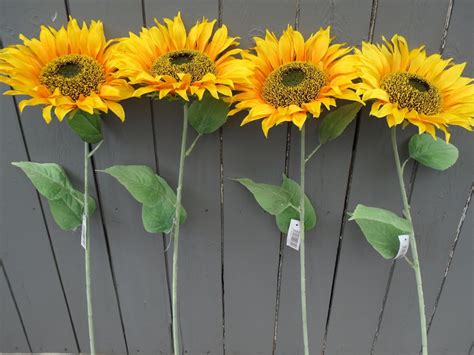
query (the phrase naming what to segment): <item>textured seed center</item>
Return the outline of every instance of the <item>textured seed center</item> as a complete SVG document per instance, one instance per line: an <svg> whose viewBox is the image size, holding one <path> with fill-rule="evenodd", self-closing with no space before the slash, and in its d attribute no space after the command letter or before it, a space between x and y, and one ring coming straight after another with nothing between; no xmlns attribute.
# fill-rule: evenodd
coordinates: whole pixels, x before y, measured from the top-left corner
<svg viewBox="0 0 474 355"><path fill-rule="evenodd" d="M168 75L173 77L179 81L178 73L186 74L190 74L193 82L199 80L207 73L215 73L215 64L209 57L201 52L192 50L180 50L165 54L155 60L150 70L153 75Z"/></svg>
<svg viewBox="0 0 474 355"><path fill-rule="evenodd" d="M432 85L425 79L418 75L409 73L400 72L389 74L384 77L380 86L387 92L392 103L397 103L400 108L406 108L410 110L415 110L419 113L427 115L434 115L440 112L441 110L442 103L440 94L437 88Z"/></svg>
<svg viewBox="0 0 474 355"><path fill-rule="evenodd" d="M81 94L88 97L93 91L97 93L99 85L105 82L105 73L101 64L94 59L84 55L72 54L62 56L55 59L48 63L42 70L39 78L40 82L53 92L58 88L62 95L71 97L73 100L77 100Z"/></svg>
<svg viewBox="0 0 474 355"><path fill-rule="evenodd" d="M293 62L282 66L274 70L267 78L264 83L262 95L266 102L275 107L286 107L293 104L300 106L304 103L312 102L317 97L321 89L327 83L327 78L325 74L315 66L309 63L301 62Z"/></svg>

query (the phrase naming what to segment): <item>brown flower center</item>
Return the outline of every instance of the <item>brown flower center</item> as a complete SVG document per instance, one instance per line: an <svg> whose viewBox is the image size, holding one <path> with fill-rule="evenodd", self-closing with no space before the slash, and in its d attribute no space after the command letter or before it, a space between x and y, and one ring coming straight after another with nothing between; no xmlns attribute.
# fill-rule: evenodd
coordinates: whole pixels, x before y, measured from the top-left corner
<svg viewBox="0 0 474 355"><path fill-rule="evenodd" d="M262 95L266 102L275 107L286 107L293 104L300 106L304 103L312 102L317 97L321 89L327 82L326 74L310 63L304 62L293 62L281 66L273 71L266 79L264 83Z"/></svg>
<svg viewBox="0 0 474 355"><path fill-rule="evenodd" d="M442 102L439 90L419 75L408 73L401 72L397 73L392 73L385 76L382 81L381 88L387 92L391 103L397 103L400 108L406 108L410 110L415 110L419 113L427 115L433 115L439 113L441 109Z"/></svg>
<svg viewBox="0 0 474 355"><path fill-rule="evenodd" d="M178 73L186 74L190 74L193 82L203 78L206 73L215 73L215 64L208 56L201 52L193 50L180 50L178 51L174 51L163 55L155 60L150 70L153 75L168 75L173 77L177 80L179 80Z"/></svg>
<svg viewBox="0 0 474 355"><path fill-rule="evenodd" d="M88 56L77 54L71 54L59 57L48 63L42 70L39 78L40 82L53 92L57 87L62 95L71 97L73 100L77 100L81 94L88 97L93 91L97 93L99 85L105 82L105 73L101 64L94 59Z"/></svg>

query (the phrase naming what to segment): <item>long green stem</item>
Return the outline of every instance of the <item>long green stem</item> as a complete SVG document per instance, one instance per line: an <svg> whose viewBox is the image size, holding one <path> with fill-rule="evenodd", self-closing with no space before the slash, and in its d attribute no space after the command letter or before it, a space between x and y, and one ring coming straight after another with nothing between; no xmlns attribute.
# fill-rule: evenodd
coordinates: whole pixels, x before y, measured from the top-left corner
<svg viewBox="0 0 474 355"><path fill-rule="evenodd" d="M173 277L172 282L172 318L174 353L176 355L180 355L181 353L180 345L179 318L177 294L178 292L178 254L179 240L180 222L179 224L182 193L182 186L184 170L184 163L186 152L187 131L188 125L188 104L184 103L182 135L179 168L177 191L177 199L176 204L174 225L173 244L173 250L172 273Z"/></svg>
<svg viewBox="0 0 474 355"><path fill-rule="evenodd" d="M403 203L405 216L412 226L412 231L410 234L410 241L413 261L412 262L415 273L418 297L421 333L422 345L422 355L428 355L427 329L426 324L425 308L421 273L419 260L416 241L410 209L403 177L403 169L401 165L398 151L396 133L396 126L393 126L391 133L392 146L397 172Z"/></svg>
<svg viewBox="0 0 474 355"><path fill-rule="evenodd" d="M88 191L88 186L89 154L89 144L84 141L84 213L84 221L83 226L86 239L85 258L85 267L86 289L87 307L88 325L90 348L90 354L95 355L96 354L95 345L94 326L91 283L91 268L90 245L89 224Z"/></svg>
<svg viewBox="0 0 474 355"><path fill-rule="evenodd" d="M303 125L301 132L300 164L300 186L301 190L300 205L300 271L301 293L302 320L303 334L304 354L309 355L309 345L307 324L306 295L305 259L305 227L304 220L305 210L304 206L305 196L305 166L306 162L305 149L305 126Z"/></svg>

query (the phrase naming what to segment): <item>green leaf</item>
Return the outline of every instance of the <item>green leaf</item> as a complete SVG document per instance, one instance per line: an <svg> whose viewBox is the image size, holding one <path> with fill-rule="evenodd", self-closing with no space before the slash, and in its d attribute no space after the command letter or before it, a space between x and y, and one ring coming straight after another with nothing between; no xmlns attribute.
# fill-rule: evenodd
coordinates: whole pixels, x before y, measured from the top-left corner
<svg viewBox="0 0 474 355"><path fill-rule="evenodd" d="M286 233L288 229L292 218L293 219L300 220L300 212L294 208L295 207L290 206L276 216L276 221L279 229L282 233ZM300 207L301 191L299 184L284 175L283 176L282 188L289 192L291 196L290 201L293 206ZM304 205L305 209L304 217L305 221L305 230L310 230L315 227L317 218L314 208L306 194L305 197L305 201Z"/></svg>
<svg viewBox="0 0 474 355"><path fill-rule="evenodd" d="M291 197L290 193L280 186L276 186L267 184L260 183L256 183L250 179L244 178L238 179L231 179L240 183L248 189L254 196L256 200L259 204L264 210L272 215L277 215L285 210L290 204Z"/></svg>
<svg viewBox="0 0 474 355"><path fill-rule="evenodd" d="M363 105L357 102L343 105L327 114L319 128L319 136L320 144L324 144L336 138L341 135L349 124L355 119L357 114L360 110Z"/></svg>
<svg viewBox="0 0 474 355"><path fill-rule="evenodd" d="M58 226L64 230L74 230L81 225L82 221L84 194L74 189L67 176L64 170L60 165L52 163L16 162L13 165L21 168L29 178L39 193L47 199L53 217ZM89 196L88 211L89 217L94 213L96 206L94 199Z"/></svg>
<svg viewBox="0 0 474 355"><path fill-rule="evenodd" d="M173 221L175 216L175 204L170 204L168 200L162 199L158 205L150 206L142 205L142 219L145 230L150 233L170 233L173 225ZM180 212L180 224L183 224L185 221L187 216L186 212L182 206Z"/></svg>
<svg viewBox="0 0 474 355"><path fill-rule="evenodd" d="M409 142L409 153L410 157L425 166L438 170L445 170L452 166L457 161L459 153L457 148L455 146L440 139L435 140L431 135L427 134L417 135L412 136Z"/></svg>
<svg viewBox="0 0 474 355"><path fill-rule="evenodd" d="M362 231L368 242L372 245L374 249L387 259L392 259L397 255L400 243L398 237L400 235L412 233L412 228L410 222L405 219L400 217L392 212L387 210L377 208L369 207L359 204L354 211L349 220L355 220Z"/></svg>
<svg viewBox="0 0 474 355"><path fill-rule="evenodd" d="M163 193L155 205L149 206L146 205L142 206L142 220L146 231L150 233L158 233L160 232L169 233L173 225L173 221L175 216L175 211L177 198L175 193L166 181L160 176L156 175L156 177L163 189ZM188 215L182 205L180 211L180 219L179 223L183 225Z"/></svg>
<svg viewBox="0 0 474 355"><path fill-rule="evenodd" d="M19 162L13 162L12 165L19 167L24 172L41 195L50 200L53 199L57 199L67 192L70 187L70 183L64 170L60 165L52 163Z"/></svg>
<svg viewBox="0 0 474 355"><path fill-rule="evenodd" d="M55 221L61 229L68 231L77 229L82 224L82 217L84 210L84 202L83 204L84 194L72 189L69 193L64 195L60 198L55 200L48 200L49 204L50 210ZM95 212L96 206L95 200L89 196L88 207L88 216L91 216Z"/></svg>
<svg viewBox="0 0 474 355"><path fill-rule="evenodd" d="M164 194L161 199L166 200L166 204L172 205L173 210L175 209L176 201L177 201L177 197L174 191L165 180L161 177L157 175L156 176L156 177L160 184L163 188L164 190ZM181 224L185 222L187 216L186 212L184 208L181 203L180 220L180 224Z"/></svg>
<svg viewBox="0 0 474 355"><path fill-rule="evenodd" d="M81 110L79 110L72 115L73 116L67 118L67 121L72 130L79 135L82 140L91 144L99 143L103 138L101 127L101 118L99 114L90 114Z"/></svg>
<svg viewBox="0 0 474 355"><path fill-rule="evenodd" d="M222 100L218 100L206 93L201 101L195 101L190 105L188 113L189 123L198 133L203 134L212 133L218 129L226 122L229 109L229 105Z"/></svg>
<svg viewBox="0 0 474 355"><path fill-rule="evenodd" d="M176 194L166 181L161 177L154 173L152 169L146 166L131 165L123 166L118 165L109 168L104 171L117 179L132 195L136 200L143 204L142 209L142 220L146 231L150 233L169 233L172 227L175 214L175 208L177 200ZM185 209L181 205L180 214L180 224L184 223L187 217Z"/></svg>
<svg viewBox="0 0 474 355"><path fill-rule="evenodd" d="M157 177L153 170L147 166L135 165L115 165L102 171L117 179L130 193L136 200L143 204L151 206L157 204L165 192L161 182Z"/></svg>

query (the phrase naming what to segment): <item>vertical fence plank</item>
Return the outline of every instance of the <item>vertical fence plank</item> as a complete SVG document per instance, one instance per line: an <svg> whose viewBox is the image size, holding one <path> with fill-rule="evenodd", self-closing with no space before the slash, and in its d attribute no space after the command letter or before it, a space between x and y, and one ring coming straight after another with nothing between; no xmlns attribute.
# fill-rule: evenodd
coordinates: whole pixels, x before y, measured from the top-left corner
<svg viewBox="0 0 474 355"><path fill-rule="evenodd" d="M427 317L430 317L439 289L439 284L443 277L447 259L451 249L467 194L470 189L474 176L474 143L470 133L462 129L452 129L452 143L459 147L460 155L458 162L447 171L438 172L419 166L411 203L419 246L425 296ZM391 301L387 306L382 335L380 339L378 350L383 352L394 347L393 333L397 332L403 339L404 351L418 350L420 343L418 332L405 324L418 324L418 306L416 300L416 290L409 283L414 283L411 270L405 266L396 269L392 285ZM445 285L448 296L441 304L448 308L439 319L436 314L433 323L438 330L434 334L430 334L431 350L435 354L449 348L450 353L462 353L472 340L472 312L466 312L472 305L464 296L468 296L473 287L461 287L456 281L456 276L448 275L454 279ZM466 1L455 2L446 44L447 56L453 56L455 62L467 61L473 63L474 51L471 45L472 33L466 32L463 22L474 13L473 3ZM457 276L464 280L472 280L472 261L467 250L454 255L453 266ZM468 238L472 233L472 211L466 218L460 238ZM448 331L448 329L458 329L454 332L449 332L450 342L446 343L446 337L442 337L440 330ZM461 240L459 248L469 249L468 243ZM472 67L468 66L465 75L473 75Z"/></svg>
<svg viewBox="0 0 474 355"><path fill-rule="evenodd" d="M0 344L2 353L18 353L20 352L25 353L33 351L29 346L27 336L24 330L22 322L13 297L3 264L0 264L0 326Z"/></svg>
<svg viewBox="0 0 474 355"><path fill-rule="evenodd" d="M314 353L320 348L324 333L332 282L340 225L344 204L355 123L341 137L323 147L306 166L306 192L314 204L318 218L316 228L306 235L306 252L308 325L310 337L310 347ZM370 14L371 0L355 3L345 1L338 3L302 1L300 28L305 35L316 32L320 27L332 26L331 35L336 37L335 42L345 42L349 45L355 45L366 36ZM285 250L282 284L276 354L303 353L303 345L301 321L300 282L299 253L289 248ZM300 137L298 129L294 129L290 176L299 182L299 155ZM315 121L309 119L306 123L307 141L307 151L311 152L317 144L317 134ZM357 33L354 28L360 29Z"/></svg>
<svg viewBox="0 0 474 355"><path fill-rule="evenodd" d="M369 329L375 331L391 265L389 261L384 261L367 243L355 223L349 222L345 230L343 247L341 252L340 271L338 276L333 307L334 315L328 342L328 353L338 352L370 352L372 340ZM359 203L386 208L397 212L401 210L401 200L395 171L390 143L390 133L384 120L378 121L364 114L362 118L353 177L352 192L349 199L349 212ZM381 2L376 24L374 41L378 42L382 34L389 38L396 33L404 34L412 47L424 43L432 52L437 50L443 30L448 1L445 2L443 7L437 3L405 1L401 2ZM400 133L399 142L402 156L406 156L406 139L416 131L411 127ZM401 7L409 17L394 16ZM341 339L339 334L349 334ZM411 170L409 165L407 171Z"/></svg>
<svg viewBox="0 0 474 355"><path fill-rule="evenodd" d="M260 182L280 184L285 146L285 128L281 127L274 129L266 141L258 125L239 127L240 115L231 119L224 130L225 144L224 156L225 166L225 195L224 206L225 220L224 224L225 252L225 293L226 353L233 354L270 354L272 349L273 325L274 321L276 284L279 248L279 234L274 218L262 211L248 191L228 178L248 177Z"/></svg>
<svg viewBox="0 0 474 355"><path fill-rule="evenodd" d="M432 328L429 333L429 340L434 351L439 351L452 348L456 351L463 352L462 348L468 348L473 336L473 279L472 275L473 265L473 251L472 237L474 229L473 201L471 196L470 206L467 212L457 246L453 256L452 269L446 276L447 280L443 290L437 290L438 293L442 291L438 308L438 312L434 314ZM465 75L474 77L474 50L472 43L474 32L473 28L466 29L466 24L471 22L474 15L474 3L468 0L460 0L455 2L451 26L449 30L445 52L446 57L454 57L457 62L468 62ZM450 186L457 191L461 187L457 185L457 179L462 177L463 185L469 176L473 179L474 175L473 171L474 151L472 136L472 132L463 131L461 136L459 130L453 133L456 139L453 143L459 146L461 158L466 171L462 171L462 166L458 166L456 171L448 178L451 182ZM443 269L448 255L446 251L440 258L443 262ZM448 234L451 244L453 241L454 229L451 229ZM437 288L445 275L438 274L437 281ZM450 192L449 202L442 204L445 206L452 203L454 196ZM455 201L457 206L461 204L462 198ZM428 307L428 313L431 317L433 309ZM471 344L470 355L473 348Z"/></svg>
<svg viewBox="0 0 474 355"><path fill-rule="evenodd" d="M445 353L454 354L464 354L466 350L472 342L473 336L473 301L474 297L472 272L473 268L473 256L472 239L474 228L474 210L471 199L471 204L467 212L463 228L459 237L459 241L451 267L446 282L444 291L441 296L438 306L438 310L433 321L429 334L430 349L432 354L441 354ZM440 275L438 272L436 281L439 281ZM428 314L431 314L431 308L428 308ZM441 259L445 261L446 253Z"/></svg>
<svg viewBox="0 0 474 355"><path fill-rule="evenodd" d="M461 129L453 129L452 142L460 149L460 157L457 163L447 171L437 172L419 165L413 189L411 204L418 244L423 278L427 318L434 304L439 287L441 276L444 272L446 261L464 205L465 196L471 185L474 175L474 142L470 139L471 133ZM380 336L376 349L382 352L393 349L397 344L401 352L413 352L419 350L420 344L419 332L414 326L419 324L417 297L413 272L405 263L400 263L395 270ZM466 2L455 2L452 24L453 28L448 31L447 48L453 48L460 45L464 49L462 57L455 56L455 61L459 62L465 60L472 61L474 57L472 48L469 44L472 38L463 28L462 20L455 18L463 13L469 13L469 5L472 13L473 7ZM438 13L444 10L444 18L448 7L447 2L444 7L438 5L436 9L425 8L423 17L435 10L433 17L439 22L439 27L443 29L445 21L440 19ZM441 39L441 33L437 42L433 43L431 52L435 52ZM461 334L459 340L456 344L463 343ZM465 269L465 276L469 274L469 269ZM468 344L469 338L464 340L464 344ZM402 348L399 339L403 339ZM457 323L451 325L457 328ZM398 339L392 335L398 334ZM472 69L468 74L472 75Z"/></svg>
<svg viewBox="0 0 474 355"><path fill-rule="evenodd" d="M400 34L406 37L411 48L424 45L429 53L435 53L438 51L444 28L445 21L449 0L441 0L433 1L427 0L413 1L409 0L387 1L380 1L379 10L375 31L374 42L381 42L384 35L388 40L395 34Z"/></svg>
<svg viewBox="0 0 474 355"><path fill-rule="evenodd" d="M222 334L220 234L219 156L219 141L217 133L201 138L190 156L186 159L184 169L183 203L188 215L186 222L181 228L179 248L179 296L180 320L183 350L190 354L218 354L222 352ZM157 149L161 175L175 188L177 183L181 133L183 118L182 103L163 101L153 103L155 117ZM180 1L173 3L162 1L145 1L147 24L153 24L153 16L162 22L163 17L173 18L180 9L187 30L203 17L214 19L218 16L218 0ZM196 133L191 127L188 131L189 145ZM169 260L171 266L172 247L170 247Z"/></svg>
<svg viewBox="0 0 474 355"><path fill-rule="evenodd" d="M37 196L33 187L27 182L18 169L9 164L13 161L21 161L28 160L24 144L13 99L2 95L0 99L0 199L2 203L0 207L0 258L8 271L12 290L15 295L18 306L23 315L23 321L29 337L33 351L77 351L73 330L57 269L55 263ZM2 308L0 319L1 326L8 329L13 328L15 324L9 322L9 314L14 310ZM3 17L12 4L1 3L0 12ZM2 18L2 34L13 33L12 27L4 26ZM0 351L6 351L7 343L0 340ZM8 290L1 288L2 301L7 295ZM10 301L6 297L5 301L10 307ZM24 349L18 344L19 350ZM0 332L6 336L8 333ZM5 339L11 341L15 339Z"/></svg>
<svg viewBox="0 0 474 355"><path fill-rule="evenodd" d="M131 353L170 353L170 307L164 255L163 238L161 234L152 235L145 232L141 220L141 209L139 204L116 182L109 176L98 173L98 185L106 229L108 233L117 289L119 296L128 348ZM150 104L147 98L124 101L127 120L123 123L112 114L104 116L104 124L105 140L104 144L94 157L97 169L104 169L115 164L145 164L155 169L154 142ZM87 0L69 0L71 15L81 20L101 19L104 23L107 38L125 36L131 31L138 33L143 24L142 7L134 0Z"/></svg>
<svg viewBox="0 0 474 355"><path fill-rule="evenodd" d="M95 316L95 325L97 348L99 352L124 352L125 348L116 298L109 262L102 221L98 210L91 220L92 276L93 297ZM56 162L64 166L74 185L80 187L82 183L83 145L79 138L72 133L65 122L60 123L56 120L49 125L44 124L39 108L26 108L21 116L28 148L33 161L44 162ZM79 240L79 233L64 232L55 224L48 209L46 218L67 298L69 303L81 350L88 351L88 339L83 255ZM37 35L41 24L58 26L66 21L64 1L56 0L43 1L40 6L32 7L29 0L11 2L2 14L2 19L6 25L14 30L4 38L5 45L18 42L15 34L22 33L29 37ZM17 178L22 179L24 186L31 186L21 172L17 171ZM90 175L91 191L95 191L93 175ZM46 327L39 327L45 331Z"/></svg>
<svg viewBox="0 0 474 355"><path fill-rule="evenodd" d="M225 291L226 353L233 354L270 354L272 350L272 341L275 310L276 287L280 241L279 234L274 218L262 211L248 191L228 178L247 177L259 182L279 184L284 167L286 125L273 128L270 132L268 140L264 138L259 121L239 128L243 115L239 115L230 119L224 129L225 194L224 207L225 219L224 223L225 255ZM286 26L294 23L296 6L294 1L288 0L254 2L241 0L224 3L224 22L239 36L243 47L253 47L253 36L264 36L266 27L279 35Z"/></svg>

